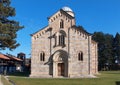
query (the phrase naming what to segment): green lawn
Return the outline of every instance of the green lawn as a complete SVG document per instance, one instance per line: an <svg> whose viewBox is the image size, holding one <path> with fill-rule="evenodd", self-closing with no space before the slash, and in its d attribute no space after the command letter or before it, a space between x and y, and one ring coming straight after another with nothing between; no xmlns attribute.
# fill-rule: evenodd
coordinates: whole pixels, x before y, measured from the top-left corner
<svg viewBox="0 0 120 85"><path fill-rule="evenodd" d="M16 83L16 85L120 85L120 71L108 71L104 72L100 72L101 75L98 75L99 78L89 78L88 80L88 78L70 79L66 78L54 79L46 79L34 78L30 78L16 77L9 77L9 79L10 79Z"/></svg>
<svg viewBox="0 0 120 85"><path fill-rule="evenodd" d="M1 75L1 80L3 84L4 85L13 85L11 83L2 76Z"/></svg>

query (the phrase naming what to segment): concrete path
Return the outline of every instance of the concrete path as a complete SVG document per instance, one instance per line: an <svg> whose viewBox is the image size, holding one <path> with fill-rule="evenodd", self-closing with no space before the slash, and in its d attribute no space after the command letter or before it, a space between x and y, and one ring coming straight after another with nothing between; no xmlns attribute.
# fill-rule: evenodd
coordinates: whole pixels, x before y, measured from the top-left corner
<svg viewBox="0 0 120 85"><path fill-rule="evenodd" d="M4 85L3 84L1 80L1 74L0 76L0 85Z"/></svg>

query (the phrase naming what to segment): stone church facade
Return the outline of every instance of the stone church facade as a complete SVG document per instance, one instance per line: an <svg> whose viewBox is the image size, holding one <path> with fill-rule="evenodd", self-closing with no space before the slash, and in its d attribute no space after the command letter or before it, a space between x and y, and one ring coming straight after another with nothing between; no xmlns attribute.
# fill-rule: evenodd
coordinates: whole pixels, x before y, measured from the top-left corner
<svg viewBox="0 0 120 85"><path fill-rule="evenodd" d="M64 7L50 17L48 19L49 24L45 27L32 35L32 48L31 67L31 73L30 77L36 77L47 78L54 77L52 78L66 77L73 78L84 77L88 77L91 75L97 74L98 72L98 60L97 47L97 43L91 39L91 37L92 35L84 30L81 26L76 26L74 13L73 12L69 7Z"/></svg>

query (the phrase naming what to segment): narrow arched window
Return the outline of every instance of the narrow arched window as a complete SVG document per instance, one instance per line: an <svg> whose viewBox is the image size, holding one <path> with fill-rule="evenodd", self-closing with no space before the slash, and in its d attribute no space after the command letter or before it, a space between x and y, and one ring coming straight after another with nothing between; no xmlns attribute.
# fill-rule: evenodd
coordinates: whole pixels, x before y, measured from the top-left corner
<svg viewBox="0 0 120 85"><path fill-rule="evenodd" d="M57 36L55 36L55 47L57 44Z"/></svg>
<svg viewBox="0 0 120 85"><path fill-rule="evenodd" d="M61 44L64 45L65 45L65 39L64 35L61 35Z"/></svg>
<svg viewBox="0 0 120 85"><path fill-rule="evenodd" d="M81 54L79 52L78 55L78 59L80 62L81 57L80 59Z"/></svg>
<svg viewBox="0 0 120 85"><path fill-rule="evenodd" d="M40 53L40 61L42 61L43 60L42 55L42 53Z"/></svg>
<svg viewBox="0 0 120 85"><path fill-rule="evenodd" d="M45 61L45 53L43 53L43 61Z"/></svg>
<svg viewBox="0 0 120 85"><path fill-rule="evenodd" d="M83 61L83 52L79 52L78 55L78 59L79 61Z"/></svg>
<svg viewBox="0 0 120 85"><path fill-rule="evenodd" d="M64 46L65 44L65 36L63 35L59 35L59 44L60 46Z"/></svg>
<svg viewBox="0 0 120 85"><path fill-rule="evenodd" d="M60 22L60 28L64 28L64 21L62 19Z"/></svg>
<svg viewBox="0 0 120 85"><path fill-rule="evenodd" d="M81 61L83 61L83 52L81 52Z"/></svg>
<svg viewBox="0 0 120 85"><path fill-rule="evenodd" d="M61 35L59 35L59 45L61 45Z"/></svg>
<svg viewBox="0 0 120 85"><path fill-rule="evenodd" d="M65 47L65 38L66 40L65 36L66 38L66 33L62 30L59 31L61 32L56 33L54 37L55 43L54 47L59 46Z"/></svg>
<svg viewBox="0 0 120 85"><path fill-rule="evenodd" d="M40 61L45 61L45 54L46 53L42 52L40 54Z"/></svg>

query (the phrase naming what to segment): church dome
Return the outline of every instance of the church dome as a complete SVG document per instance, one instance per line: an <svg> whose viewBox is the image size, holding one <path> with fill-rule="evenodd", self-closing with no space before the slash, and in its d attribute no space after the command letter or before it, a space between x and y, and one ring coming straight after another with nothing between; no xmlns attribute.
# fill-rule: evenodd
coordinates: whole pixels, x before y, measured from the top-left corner
<svg viewBox="0 0 120 85"><path fill-rule="evenodd" d="M64 11L69 12L73 12L72 9L66 6L62 8Z"/></svg>
<svg viewBox="0 0 120 85"><path fill-rule="evenodd" d="M74 17L74 13L73 13L72 9L66 6L61 9L66 12L73 17Z"/></svg>

